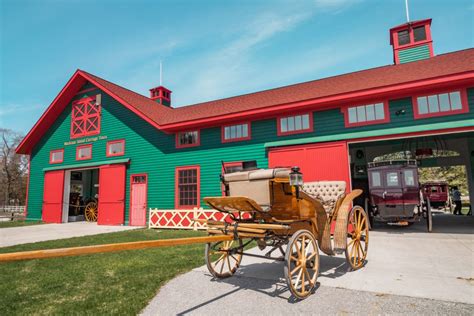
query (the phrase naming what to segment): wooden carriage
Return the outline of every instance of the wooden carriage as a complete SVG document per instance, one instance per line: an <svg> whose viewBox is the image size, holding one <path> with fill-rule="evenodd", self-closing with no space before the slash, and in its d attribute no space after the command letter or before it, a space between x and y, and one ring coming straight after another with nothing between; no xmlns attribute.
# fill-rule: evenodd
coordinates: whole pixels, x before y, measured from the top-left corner
<svg viewBox="0 0 474 316"><path fill-rule="evenodd" d="M69 256L139 249L206 243L205 256L207 266L212 275L219 278L232 276L237 270L244 255L284 261L284 274L291 293L297 298L302 299L310 295L315 287L319 271L319 249L328 255L345 254L349 266L355 270L364 266L368 250L369 234L369 225L366 213L361 206L352 206L352 200L361 194L362 190L355 190L346 194L346 184L342 182L312 182L303 184L299 168L292 168L263 169L223 174L222 179L226 189L226 197L205 197L206 203L216 210L229 214L232 220L223 222L203 220L207 225L209 236L186 238L141 241L67 248L40 250L0 254L0 262ZM270 248L263 256L251 253L244 253L244 249L255 240L260 249ZM277 249L282 256L271 256Z"/></svg>
<svg viewBox="0 0 474 316"><path fill-rule="evenodd" d="M345 252L346 260L353 270L359 269L364 265L368 250L369 232L368 218L363 208L359 206L352 207L352 201L363 192L358 189L346 194L346 183L338 181L302 183L302 176L297 168L278 168L236 172L222 175L222 179L228 196L222 197L208 197L203 200L212 208L230 215L232 222L205 221L208 227L209 234L217 236L233 236L232 240L220 241L207 244L205 254L207 266L212 275L219 278L229 277L236 272L244 255L254 256L270 259L285 261L284 273L289 289L294 296L300 299L307 297L315 287L319 271L319 250L330 256ZM244 248L255 240L261 249L270 248L263 256L244 252ZM281 257L271 257L276 250L281 253Z"/></svg>

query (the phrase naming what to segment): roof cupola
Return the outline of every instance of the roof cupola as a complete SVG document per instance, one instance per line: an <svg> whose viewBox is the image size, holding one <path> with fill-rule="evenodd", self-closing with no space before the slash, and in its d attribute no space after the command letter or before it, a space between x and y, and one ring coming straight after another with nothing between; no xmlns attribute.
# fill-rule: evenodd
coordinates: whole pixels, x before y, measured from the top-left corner
<svg viewBox="0 0 474 316"><path fill-rule="evenodd" d="M150 89L150 97L151 99L156 101L161 104L167 106L171 106L171 95L172 91L160 85L160 86Z"/></svg>
<svg viewBox="0 0 474 316"><path fill-rule="evenodd" d="M430 58L434 56L431 32L431 19L426 19L406 23L392 28L390 31L390 43L393 48L394 64L400 64Z"/></svg>

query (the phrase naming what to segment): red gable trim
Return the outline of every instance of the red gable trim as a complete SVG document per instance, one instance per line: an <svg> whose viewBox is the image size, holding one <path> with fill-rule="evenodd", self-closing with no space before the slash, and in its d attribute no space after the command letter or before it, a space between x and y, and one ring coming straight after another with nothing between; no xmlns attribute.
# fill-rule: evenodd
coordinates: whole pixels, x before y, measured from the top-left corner
<svg viewBox="0 0 474 316"><path fill-rule="evenodd" d="M54 122L70 101L77 93L82 86L88 81L112 97L117 101L146 121L151 125L159 129L159 125L151 119L126 102L108 89L99 83L93 78L86 73L80 70L77 70L33 127L18 146L15 151L19 154L30 154L35 144L41 139L48 129Z"/></svg>

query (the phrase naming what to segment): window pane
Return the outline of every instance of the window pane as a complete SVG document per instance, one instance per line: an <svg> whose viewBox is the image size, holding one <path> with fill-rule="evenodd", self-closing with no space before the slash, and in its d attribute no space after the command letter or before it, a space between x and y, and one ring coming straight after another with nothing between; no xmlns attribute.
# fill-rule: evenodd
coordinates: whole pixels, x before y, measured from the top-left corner
<svg viewBox="0 0 474 316"><path fill-rule="evenodd" d="M83 158L90 157L91 155L91 147L82 147L84 148L79 148L78 158L79 156L79 158Z"/></svg>
<svg viewBox="0 0 474 316"><path fill-rule="evenodd" d="M301 130L302 128L302 120L301 116L296 116L295 119L295 130Z"/></svg>
<svg viewBox="0 0 474 316"><path fill-rule="evenodd" d="M187 169L185 170L180 170L178 173L178 186L179 206L196 206L198 201L197 190L197 169Z"/></svg>
<svg viewBox="0 0 474 316"><path fill-rule="evenodd" d="M123 153L124 151L124 146L123 142L117 142L115 143L111 143L109 146L109 154L116 154Z"/></svg>
<svg viewBox="0 0 474 316"><path fill-rule="evenodd" d="M387 186L399 186L399 180L398 173L396 172L389 172L386 174Z"/></svg>
<svg viewBox="0 0 474 316"><path fill-rule="evenodd" d="M225 127L224 130L224 138L226 139L230 139L230 127Z"/></svg>
<svg viewBox="0 0 474 316"><path fill-rule="evenodd" d="M237 126L233 125L235 126L231 126L231 138L236 138L237 136Z"/></svg>
<svg viewBox="0 0 474 316"><path fill-rule="evenodd" d="M452 92L448 95L450 96L451 106L451 110L458 110L462 109L462 106L460 92Z"/></svg>
<svg viewBox="0 0 474 316"><path fill-rule="evenodd" d="M357 123L357 114L356 109L355 107L351 107L348 109L349 119L349 123Z"/></svg>
<svg viewBox="0 0 474 316"><path fill-rule="evenodd" d="M360 122L365 122L366 120L365 106L358 106L357 109L357 121Z"/></svg>
<svg viewBox="0 0 474 316"><path fill-rule="evenodd" d="M374 105L367 105L366 108L367 121L371 121L375 120L375 112Z"/></svg>
<svg viewBox="0 0 474 316"><path fill-rule="evenodd" d="M425 26L422 26L414 28L413 32L414 34L414 41L416 42L424 40L426 40L426 35Z"/></svg>
<svg viewBox="0 0 474 316"><path fill-rule="evenodd" d="M287 118L288 122L288 131L294 131L295 129L295 122L294 117L289 117Z"/></svg>
<svg viewBox="0 0 474 316"><path fill-rule="evenodd" d="M429 113L434 113L439 112L439 108L438 99L437 95L428 96Z"/></svg>
<svg viewBox="0 0 474 316"><path fill-rule="evenodd" d="M287 124L287 120L286 118L282 118L281 120L280 118L281 132L287 132L288 130Z"/></svg>
<svg viewBox="0 0 474 316"><path fill-rule="evenodd" d="M418 108L418 113L421 114L427 114L428 112L427 98L425 97L419 97L417 98Z"/></svg>
<svg viewBox="0 0 474 316"><path fill-rule="evenodd" d="M405 185L410 186L415 186L415 183L414 170L405 170L404 173L404 177Z"/></svg>
<svg viewBox="0 0 474 316"><path fill-rule="evenodd" d="M244 124L243 126L242 124L242 136L244 137L248 137L248 124Z"/></svg>
<svg viewBox="0 0 474 316"><path fill-rule="evenodd" d="M402 45L409 44L410 41L409 34L408 30L403 30L405 31L399 31L398 34L398 41L399 45Z"/></svg>
<svg viewBox="0 0 474 316"><path fill-rule="evenodd" d="M308 129L310 128L309 123L309 114L306 114L302 116L302 121L303 129Z"/></svg>
<svg viewBox="0 0 474 316"><path fill-rule="evenodd" d="M51 157L51 161L54 162L58 162L63 160L63 151L56 151L52 153Z"/></svg>
<svg viewBox="0 0 474 316"><path fill-rule="evenodd" d="M383 103L377 103L376 105L375 103L375 108L376 120L381 120L385 118L384 107Z"/></svg>
<svg viewBox="0 0 474 316"><path fill-rule="evenodd" d="M236 125L236 138L241 138L242 136L242 125Z"/></svg>
<svg viewBox="0 0 474 316"><path fill-rule="evenodd" d="M442 112L446 111L450 111L449 95L446 92L445 94L441 94L439 95L439 99L440 111Z"/></svg>
<svg viewBox="0 0 474 316"><path fill-rule="evenodd" d="M378 172L372 172L371 177L372 186L381 186L381 180L380 173Z"/></svg>

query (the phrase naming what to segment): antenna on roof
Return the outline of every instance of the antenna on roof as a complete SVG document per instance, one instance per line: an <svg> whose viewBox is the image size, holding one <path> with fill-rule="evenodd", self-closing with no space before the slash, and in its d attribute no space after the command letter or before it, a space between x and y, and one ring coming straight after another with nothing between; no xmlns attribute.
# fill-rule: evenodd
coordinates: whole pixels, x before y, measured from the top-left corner
<svg viewBox="0 0 474 316"><path fill-rule="evenodd" d="M160 65L159 63L160 67L160 78L159 85L162 86L162 60L160 60Z"/></svg>
<svg viewBox="0 0 474 316"><path fill-rule="evenodd" d="M408 0L405 0L406 13L407 23L408 23L410 22L409 13Z"/></svg>

